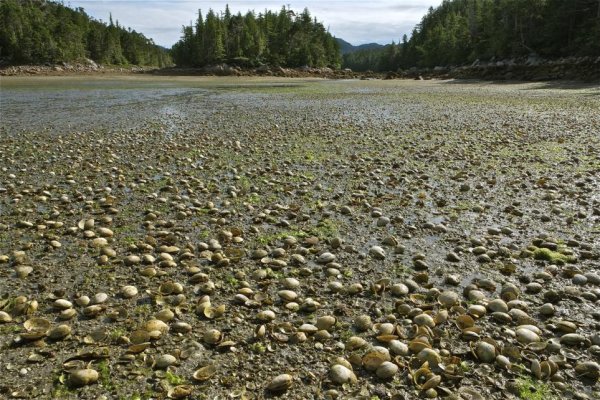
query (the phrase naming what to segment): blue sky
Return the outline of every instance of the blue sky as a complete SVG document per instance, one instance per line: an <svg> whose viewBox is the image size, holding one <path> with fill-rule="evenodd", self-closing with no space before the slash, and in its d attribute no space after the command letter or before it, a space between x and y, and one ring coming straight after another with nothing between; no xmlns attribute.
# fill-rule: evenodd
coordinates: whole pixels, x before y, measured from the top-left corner
<svg viewBox="0 0 600 400"><path fill-rule="evenodd" d="M279 1L260 1L256 0L236 1L162 0L65 0L65 4L74 7L82 7L91 17L107 21L111 11L114 20L118 20L121 25L143 33L162 46L169 47L179 39L182 25L189 25L190 21L195 19L198 9L202 9L204 14L210 8L216 11L222 11L228 3L233 13L255 10L258 14L266 9L278 10L284 5L289 5L293 10L302 11L305 7L335 35L356 45L370 42L389 43L393 40L399 41L404 33L408 35L431 6L437 7L443 0L378 0L370 1L336 0L318 1L314 0L302 1L283 0Z"/></svg>

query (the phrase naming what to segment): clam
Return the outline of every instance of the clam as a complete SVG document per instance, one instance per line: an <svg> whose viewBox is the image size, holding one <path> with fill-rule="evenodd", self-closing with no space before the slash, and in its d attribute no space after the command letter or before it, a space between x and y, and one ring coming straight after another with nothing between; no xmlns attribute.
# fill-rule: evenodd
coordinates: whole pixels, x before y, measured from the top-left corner
<svg viewBox="0 0 600 400"><path fill-rule="evenodd" d="M499 366L506 369L510 368L511 364L510 359L507 357L503 355L497 355L495 360L498 365Z"/></svg>
<svg viewBox="0 0 600 400"><path fill-rule="evenodd" d="M331 381L337 384L342 385L348 383L357 383L357 378L353 371L345 366L338 364L336 364L331 367L329 374Z"/></svg>
<svg viewBox="0 0 600 400"><path fill-rule="evenodd" d="M575 367L575 372L579 378L589 379L595 381L597 381L600 377L600 366L597 362L589 361L583 361L585 362L578 363Z"/></svg>
<svg viewBox="0 0 600 400"><path fill-rule="evenodd" d="M204 333L203 340L208 344L213 345L217 344L222 341L223 337L223 334L219 331L215 329L210 329Z"/></svg>
<svg viewBox="0 0 600 400"><path fill-rule="evenodd" d="M562 336L561 335L560 342L561 344L572 345L578 345L584 343L587 339L582 335L574 333L569 333Z"/></svg>
<svg viewBox="0 0 600 400"><path fill-rule="evenodd" d="M390 350L393 354L401 356L405 356L409 354L409 348L406 344L401 342L398 340L392 340L388 342L388 346Z"/></svg>
<svg viewBox="0 0 600 400"><path fill-rule="evenodd" d="M434 350L429 348L424 348L418 353L417 354L417 359L422 363L427 363L431 366L436 366L440 363L442 359L440 355L437 351Z"/></svg>
<svg viewBox="0 0 600 400"><path fill-rule="evenodd" d="M426 326L430 328L432 328L435 326L435 322L431 315L423 313L416 316L413 320L415 324L420 325Z"/></svg>
<svg viewBox="0 0 600 400"><path fill-rule="evenodd" d="M466 314L462 314L457 317L455 321L456 325L461 329L464 329L469 328L474 326L475 322L472 317Z"/></svg>
<svg viewBox="0 0 600 400"><path fill-rule="evenodd" d="M216 307L210 306L204 308L202 312L202 313L206 318L211 319L218 318L222 316L225 312L226 311L226 307L224 304L217 306Z"/></svg>
<svg viewBox="0 0 600 400"><path fill-rule="evenodd" d="M577 329L578 328L576 324L570 321L561 320L556 322L556 329L561 332L567 334L571 333L575 333Z"/></svg>
<svg viewBox="0 0 600 400"><path fill-rule="evenodd" d="M24 265L19 265L15 267L15 273L18 278L23 279L30 275L33 271L33 267Z"/></svg>
<svg viewBox="0 0 600 400"><path fill-rule="evenodd" d="M323 252L317 259L317 263L322 264L327 264L334 261L336 258L337 257L333 254L328 252Z"/></svg>
<svg viewBox="0 0 600 400"><path fill-rule="evenodd" d="M176 386L168 389L167 393L167 397L171 399L183 399L188 397L192 394L193 390L193 387L189 385L178 385Z"/></svg>
<svg viewBox="0 0 600 400"><path fill-rule="evenodd" d="M507 301L509 301L514 300L518 298L520 293L518 289L514 284L508 283L502 286L500 297L501 296L502 300Z"/></svg>
<svg viewBox="0 0 600 400"><path fill-rule="evenodd" d="M99 377L99 373L95 370L91 369L79 369L71 372L68 381L70 386L76 387L80 387L92 384L98 381Z"/></svg>
<svg viewBox="0 0 600 400"><path fill-rule="evenodd" d="M273 321L276 317L275 313L273 311L269 310L265 310L260 312L256 315L257 320L261 322L269 322Z"/></svg>
<svg viewBox="0 0 600 400"><path fill-rule="evenodd" d="M397 373L399 369L397 365L391 362L387 361L386 361L377 367L376 372L377 377L378 377L385 380L392 378Z"/></svg>
<svg viewBox="0 0 600 400"><path fill-rule="evenodd" d="M320 330L327 330L327 331L334 327L337 321L337 320L334 316L326 315L318 318L316 323L316 327Z"/></svg>
<svg viewBox="0 0 600 400"><path fill-rule="evenodd" d="M358 331L365 331L371 329L372 325L372 322L370 316L364 314L357 317L354 322L354 325Z"/></svg>
<svg viewBox="0 0 600 400"><path fill-rule="evenodd" d="M217 370L216 366L214 364L210 364L210 365L205 366L197 370L193 373L193 379L197 381L205 381L209 379L213 376L214 376Z"/></svg>
<svg viewBox="0 0 600 400"><path fill-rule="evenodd" d="M425 337L420 337L410 341L408 345L410 351L414 353L418 353L422 351L423 349L427 348L431 348L431 344L429 343Z"/></svg>
<svg viewBox="0 0 600 400"><path fill-rule="evenodd" d="M356 336L351 336L347 341L345 345L346 349L350 350L351 351L365 347L368 344L366 340L360 337Z"/></svg>
<svg viewBox="0 0 600 400"><path fill-rule="evenodd" d="M169 327L166 323L162 321L157 319L153 319L144 324L144 329L148 332L153 332L157 331L163 334L167 333L169 331Z"/></svg>
<svg viewBox="0 0 600 400"><path fill-rule="evenodd" d="M103 292L98 292L100 293L96 293L91 299L91 303L95 305L101 304L105 303L108 299L109 295Z"/></svg>
<svg viewBox="0 0 600 400"><path fill-rule="evenodd" d="M494 299L487 304L487 309L491 312L493 312L508 313L509 309L507 304L506 304L504 300L500 299Z"/></svg>
<svg viewBox="0 0 600 400"><path fill-rule="evenodd" d="M168 322L174 319L175 315L172 310L168 309L170 308L166 308L161 310L155 314L155 318L164 322Z"/></svg>
<svg viewBox="0 0 600 400"><path fill-rule="evenodd" d="M177 360L173 355L169 354L165 354L158 356L155 360L153 366L157 369L166 369L177 362Z"/></svg>
<svg viewBox="0 0 600 400"><path fill-rule="evenodd" d="M12 317L8 313L4 311L0 311L0 323L7 323L12 321Z"/></svg>
<svg viewBox="0 0 600 400"><path fill-rule="evenodd" d="M49 321L43 318L32 318L27 320L22 324L27 331L32 332L47 332L51 325Z"/></svg>
<svg viewBox="0 0 600 400"><path fill-rule="evenodd" d="M124 298L129 299L135 297L138 293L138 289L134 286L129 285L127 286L122 287L121 292L121 294Z"/></svg>
<svg viewBox="0 0 600 400"><path fill-rule="evenodd" d="M67 325L62 324L50 329L47 333L47 335L50 339L55 340L60 340L66 337L71 334L71 327Z"/></svg>
<svg viewBox="0 0 600 400"><path fill-rule="evenodd" d="M62 310L59 314L58 318L61 320L69 320L73 318L77 315L77 311L76 310L71 308L71 309Z"/></svg>
<svg viewBox="0 0 600 400"><path fill-rule="evenodd" d="M515 332L517 340L518 341L523 344L529 344L534 342L538 342L541 340L538 334L529 329L524 328L520 328L515 331Z"/></svg>
<svg viewBox="0 0 600 400"><path fill-rule="evenodd" d="M453 291L444 291L439 295L437 300L440 304L441 305L446 308L450 308L455 305L458 301L459 297L457 293Z"/></svg>
<svg viewBox="0 0 600 400"><path fill-rule="evenodd" d="M398 283L391 286L390 290L393 296L400 297L405 296L409 293L409 289L405 284L401 283Z"/></svg>
<svg viewBox="0 0 600 400"><path fill-rule="evenodd" d="M313 334L319 331L319 328L316 326L312 324L303 324L297 329L301 332L308 334Z"/></svg>
<svg viewBox="0 0 600 400"><path fill-rule="evenodd" d="M441 384L442 377L438 375L433 375L421 386L421 390L425 392L429 390L433 389L439 386L440 382Z"/></svg>
<svg viewBox="0 0 600 400"><path fill-rule="evenodd" d="M132 344L137 344L149 342L151 337L148 331L146 330L136 330L131 333L129 338Z"/></svg>
<svg viewBox="0 0 600 400"><path fill-rule="evenodd" d="M292 386L293 382L293 377L288 374L281 374L272 379L267 386L267 390L271 392L278 393L283 392L287 390Z"/></svg>
<svg viewBox="0 0 600 400"><path fill-rule="evenodd" d="M384 250L382 247L378 246L372 246L369 250L369 255L374 258L380 260L381 260L385 259L386 255Z"/></svg>
<svg viewBox="0 0 600 400"><path fill-rule="evenodd" d="M371 371L375 371L383 362L392 360L386 348L382 351L378 351L375 347L374 350L366 354L362 359L362 364L364 368Z"/></svg>
<svg viewBox="0 0 600 400"><path fill-rule="evenodd" d="M72 308L73 304L69 301L64 299L58 299L54 301L53 306L54 308L58 310L62 310Z"/></svg>
<svg viewBox="0 0 600 400"><path fill-rule="evenodd" d="M298 297L297 293L291 290L280 290L278 293L279 297L283 300L287 302L295 301Z"/></svg>
<svg viewBox="0 0 600 400"><path fill-rule="evenodd" d="M192 331L192 327L191 325L187 323L182 321L177 321L179 322L175 322L171 327L171 330L176 333L186 334Z"/></svg>

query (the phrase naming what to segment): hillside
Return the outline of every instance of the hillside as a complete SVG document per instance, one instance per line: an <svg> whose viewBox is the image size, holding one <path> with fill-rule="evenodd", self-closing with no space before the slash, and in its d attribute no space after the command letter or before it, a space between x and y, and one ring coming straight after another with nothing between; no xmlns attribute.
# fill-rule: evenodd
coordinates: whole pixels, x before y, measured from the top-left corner
<svg viewBox="0 0 600 400"><path fill-rule="evenodd" d="M362 51L375 50L383 48L385 46L377 43L369 43L356 46L340 38L335 38L340 48L340 51L342 55L353 53L358 51Z"/></svg>

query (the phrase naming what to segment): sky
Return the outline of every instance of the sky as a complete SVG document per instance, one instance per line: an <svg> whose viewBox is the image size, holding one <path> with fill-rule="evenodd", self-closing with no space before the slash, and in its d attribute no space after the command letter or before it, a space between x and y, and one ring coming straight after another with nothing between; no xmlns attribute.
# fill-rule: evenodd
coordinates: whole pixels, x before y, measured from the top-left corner
<svg viewBox="0 0 600 400"><path fill-rule="evenodd" d="M279 10L285 5L296 11L302 11L305 7L335 36L356 45L373 42L385 44L401 40L403 34L410 36L411 31L431 6L437 7L443 0L377 0L367 1L349 0L261 1L257 0L235 1L165 0L64 0L64 4L74 8L83 7L87 14L99 20L108 21L111 11L114 21L118 20L121 26L129 27L153 39L158 44L169 48L180 39L182 26L187 25L196 18L199 8L205 16L209 7L216 11L222 11L228 3L232 13L254 10L258 14L266 9Z"/></svg>

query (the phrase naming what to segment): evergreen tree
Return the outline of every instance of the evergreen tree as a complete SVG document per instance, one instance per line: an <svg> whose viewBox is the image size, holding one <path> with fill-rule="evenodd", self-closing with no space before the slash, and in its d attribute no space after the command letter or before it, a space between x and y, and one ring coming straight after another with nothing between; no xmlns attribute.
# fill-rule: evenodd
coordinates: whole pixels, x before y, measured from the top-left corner
<svg viewBox="0 0 600 400"><path fill-rule="evenodd" d="M110 14L108 26L89 17L82 8L72 9L58 2L41 0L0 0L0 62L14 64L35 64L79 61L87 57L97 62L107 64L128 64L165 66L171 63L169 54L139 33L124 28L113 22L112 14Z"/></svg>
<svg viewBox="0 0 600 400"><path fill-rule="evenodd" d="M205 21L196 23L195 27L184 27L181 40L173 46L171 53L178 66L202 66L225 62L241 64L245 66L251 66L266 62L273 65L290 66L325 66L340 67L339 46L335 40L315 18L313 20L307 8L299 15L283 6L277 14L268 10L258 15L250 11L245 14L232 15L227 5L225 11L218 16L212 9L208 11ZM190 53L193 49L192 42L196 43L199 56L191 56Z"/></svg>

